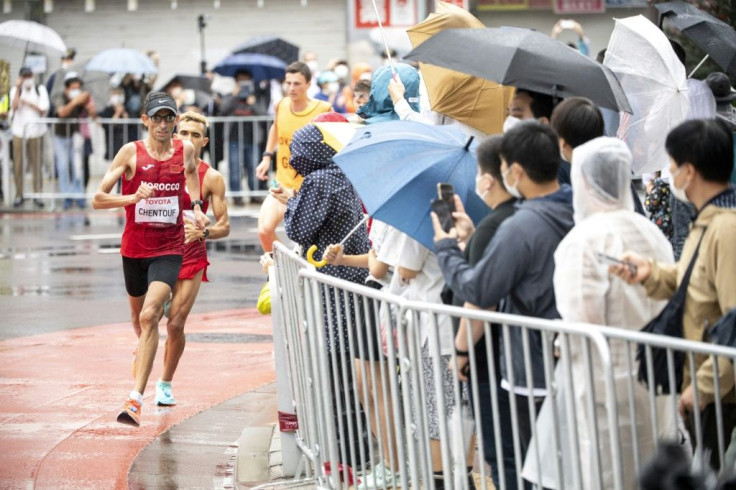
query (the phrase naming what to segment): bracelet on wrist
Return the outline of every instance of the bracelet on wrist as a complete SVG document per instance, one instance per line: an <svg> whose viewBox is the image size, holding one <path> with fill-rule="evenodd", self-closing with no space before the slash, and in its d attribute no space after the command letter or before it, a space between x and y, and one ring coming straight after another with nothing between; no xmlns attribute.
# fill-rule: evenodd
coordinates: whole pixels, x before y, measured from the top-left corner
<svg viewBox="0 0 736 490"><path fill-rule="evenodd" d="M463 351L456 348L455 350L456 356L463 357L469 357L469 351Z"/></svg>

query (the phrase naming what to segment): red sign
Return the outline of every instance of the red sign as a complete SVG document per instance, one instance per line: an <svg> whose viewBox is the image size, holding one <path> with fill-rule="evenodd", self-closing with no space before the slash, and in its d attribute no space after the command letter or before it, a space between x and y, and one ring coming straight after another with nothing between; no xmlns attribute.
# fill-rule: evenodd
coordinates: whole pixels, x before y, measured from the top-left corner
<svg viewBox="0 0 736 490"><path fill-rule="evenodd" d="M605 5L604 0L555 0L554 5L554 9L555 13L560 14L596 13L605 12Z"/></svg>
<svg viewBox="0 0 736 490"><path fill-rule="evenodd" d="M294 432L298 430L298 420L296 414L290 414L282 411L278 411L279 428L281 432Z"/></svg>
<svg viewBox="0 0 736 490"><path fill-rule="evenodd" d="M468 9L468 0L442 0L446 3L449 3L466 10Z"/></svg>
<svg viewBox="0 0 736 490"><path fill-rule="evenodd" d="M416 0L355 0L355 27L359 29L379 27L376 12L380 15L380 21L384 27L410 27L418 23L417 4Z"/></svg>

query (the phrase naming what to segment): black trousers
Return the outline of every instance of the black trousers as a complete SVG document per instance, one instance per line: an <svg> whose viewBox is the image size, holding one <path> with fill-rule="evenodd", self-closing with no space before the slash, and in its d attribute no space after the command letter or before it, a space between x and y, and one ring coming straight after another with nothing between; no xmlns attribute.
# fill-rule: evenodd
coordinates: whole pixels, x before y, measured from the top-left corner
<svg viewBox="0 0 736 490"><path fill-rule="evenodd" d="M703 441L703 450L710 450L710 464L715 471L719 471L721 465L718 447L718 429L715 402L706 406L704 410L700 412ZM736 404L729 404L723 403L722 406L724 452L729 446L733 430L736 426ZM687 426L694 450L697 442L695 430L695 425L691 414Z"/></svg>

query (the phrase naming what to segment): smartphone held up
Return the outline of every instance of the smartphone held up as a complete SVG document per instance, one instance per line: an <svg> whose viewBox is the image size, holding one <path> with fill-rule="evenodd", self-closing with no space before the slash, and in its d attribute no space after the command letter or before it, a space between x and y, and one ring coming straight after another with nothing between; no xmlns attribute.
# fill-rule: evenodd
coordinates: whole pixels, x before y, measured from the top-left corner
<svg viewBox="0 0 736 490"><path fill-rule="evenodd" d="M447 232L454 227L454 219L452 214L456 211L454 201L454 189L452 185L448 183L437 183L437 190L438 198L431 201L431 209L438 217L441 225L444 231Z"/></svg>

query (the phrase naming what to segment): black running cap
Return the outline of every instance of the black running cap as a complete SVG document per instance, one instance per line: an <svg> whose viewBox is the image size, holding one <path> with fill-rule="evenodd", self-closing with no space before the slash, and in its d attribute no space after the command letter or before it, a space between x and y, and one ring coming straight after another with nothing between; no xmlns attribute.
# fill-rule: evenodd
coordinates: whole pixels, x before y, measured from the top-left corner
<svg viewBox="0 0 736 490"><path fill-rule="evenodd" d="M146 103L145 112L149 117L152 116L161 110L169 110L176 114L177 114L177 108L176 104L174 100L170 95L164 95L160 97L156 97L152 99Z"/></svg>

